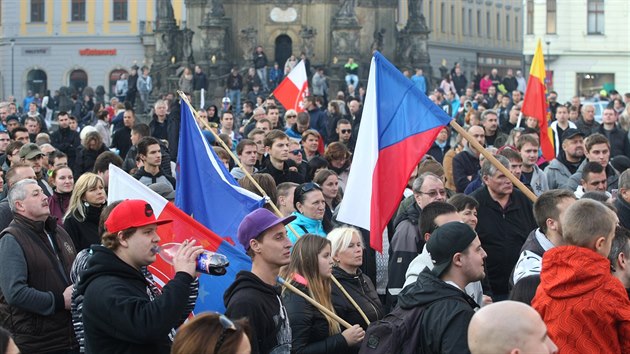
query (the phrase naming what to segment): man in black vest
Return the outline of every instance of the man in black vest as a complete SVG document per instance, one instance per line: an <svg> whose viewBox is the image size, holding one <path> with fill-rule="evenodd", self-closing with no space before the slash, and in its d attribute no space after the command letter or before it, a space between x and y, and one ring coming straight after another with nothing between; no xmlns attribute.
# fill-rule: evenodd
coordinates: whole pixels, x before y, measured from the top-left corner
<svg viewBox="0 0 630 354"><path fill-rule="evenodd" d="M72 353L78 350L71 321L70 306L72 287L69 277L71 266L76 254L72 241L66 232L56 224L56 220L50 217L48 198L34 179L25 179L15 184L10 190L9 201L14 218L9 227L0 233L0 258L2 262L0 269L0 325L12 332L15 342L22 353Z"/></svg>

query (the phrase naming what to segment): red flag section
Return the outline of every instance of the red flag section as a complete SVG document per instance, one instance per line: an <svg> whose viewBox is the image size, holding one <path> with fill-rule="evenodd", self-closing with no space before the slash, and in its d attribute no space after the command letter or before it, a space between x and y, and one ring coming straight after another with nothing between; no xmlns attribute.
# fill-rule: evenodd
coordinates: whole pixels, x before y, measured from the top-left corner
<svg viewBox="0 0 630 354"><path fill-rule="evenodd" d="M305 66L303 61L300 61L278 86L273 93L274 97L287 109L293 109L299 112L303 112L304 110L303 102L304 98L309 95L307 76Z"/></svg>
<svg viewBox="0 0 630 354"><path fill-rule="evenodd" d="M536 118L539 122L540 134L540 142L543 155L546 160L551 162L555 157L555 152L549 131L547 117L547 103L546 98L545 75L544 59L542 51L542 46L539 38L530 70L530 75L527 86L523 103L522 110L523 115Z"/></svg>

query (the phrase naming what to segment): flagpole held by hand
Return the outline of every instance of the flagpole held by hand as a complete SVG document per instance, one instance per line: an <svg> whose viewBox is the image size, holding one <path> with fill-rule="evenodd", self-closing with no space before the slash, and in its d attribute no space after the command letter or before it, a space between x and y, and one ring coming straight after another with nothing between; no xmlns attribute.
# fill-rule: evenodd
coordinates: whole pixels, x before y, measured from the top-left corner
<svg viewBox="0 0 630 354"><path fill-rule="evenodd" d="M309 303L317 308L322 312L336 321L341 325L347 329L351 328L352 326L351 324L341 318L333 312L328 309L314 300L303 292L298 289L282 278L278 277L277 279L280 284L285 287L289 290L305 299Z"/></svg>
<svg viewBox="0 0 630 354"><path fill-rule="evenodd" d="M216 141L220 143L221 145L228 153L233 160L245 174L246 178L250 181L266 200L270 205L277 216L282 217L284 216L275 204L275 201L271 200L265 191L245 168L227 145L210 127L208 123L198 118L197 113L188 100L187 96L181 91L177 91L182 101L186 103L196 119L202 123L206 129L212 133ZM334 281L348 298L354 306L369 324L367 318L360 308L353 299L351 299L347 292L332 274L331 277ZM292 233L298 238L301 237L289 223L287 226Z"/></svg>
<svg viewBox="0 0 630 354"><path fill-rule="evenodd" d="M345 289L334 276L335 275L331 275L331 278L334 283L338 286L344 295L358 311L368 326L371 323L366 315L356 302L349 294Z"/></svg>
<svg viewBox="0 0 630 354"><path fill-rule="evenodd" d="M537 196L519 180L504 166L490 153L469 134L454 120L450 120L450 125L460 134L472 145L475 150L479 152L487 159L509 179L516 186L533 202L537 201Z"/></svg>

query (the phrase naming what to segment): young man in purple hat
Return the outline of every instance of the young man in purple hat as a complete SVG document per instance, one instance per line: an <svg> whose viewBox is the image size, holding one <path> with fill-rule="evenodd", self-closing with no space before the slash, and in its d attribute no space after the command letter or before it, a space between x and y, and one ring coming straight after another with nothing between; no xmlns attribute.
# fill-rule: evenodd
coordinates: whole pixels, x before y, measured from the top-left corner
<svg viewBox="0 0 630 354"><path fill-rule="evenodd" d="M281 267L289 264L292 243L287 236L285 225L294 220L295 216L279 218L267 209L260 208L247 215L240 224L237 235L239 240L252 260L252 270L239 272L234 282L226 291L224 295L224 301L226 308L226 316L233 318L247 317L250 324L250 337L253 354L259 353L290 354L292 337L287 314L281 299L277 279Z"/></svg>
<svg viewBox="0 0 630 354"><path fill-rule="evenodd" d="M102 245L91 246L92 255L77 287L78 294L84 295L82 312L85 335L86 353L170 353L171 339L171 329L182 322L191 292L190 285L196 277L195 261L204 248L186 240L173 259L173 264L176 275L163 287L161 296L154 296L140 268L149 265L156 261L156 247L161 240L156 231L158 225L168 223L172 220L157 220L150 204L142 200L125 200L113 209L105 223L106 232L102 236Z"/></svg>

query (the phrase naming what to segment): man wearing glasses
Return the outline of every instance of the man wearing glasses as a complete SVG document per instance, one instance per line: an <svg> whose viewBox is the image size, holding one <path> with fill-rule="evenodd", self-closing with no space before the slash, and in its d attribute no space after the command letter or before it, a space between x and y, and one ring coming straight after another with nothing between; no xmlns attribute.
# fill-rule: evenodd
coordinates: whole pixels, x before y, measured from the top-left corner
<svg viewBox="0 0 630 354"><path fill-rule="evenodd" d="M386 306L394 304L394 300L402 289L405 279L405 274L412 260L422 251L424 244L424 237L421 233L419 228L422 209L427 205L436 201L445 202L447 195L442 179L433 173L427 172L415 179L412 186L415 203L401 213L403 216L398 220L395 226L395 232L390 243L390 254L388 272L388 281L386 297Z"/></svg>
<svg viewBox="0 0 630 354"><path fill-rule="evenodd" d="M510 180L488 160L483 163L480 171L484 186L473 192L470 196L479 201L478 222L476 229L482 244L488 255L486 262L488 276L493 294L493 301L507 300L509 292L508 286L510 274L519 257L521 248L527 238L529 233L537 227L534 217L532 203L522 192L515 188ZM502 156L495 156L504 167L509 168L509 160Z"/></svg>
<svg viewBox="0 0 630 354"><path fill-rule="evenodd" d="M346 119L340 119L337 124L336 131L338 135L338 141L343 144L347 147L349 148L351 137L352 139L352 126L350 122ZM351 152L353 152L352 149Z"/></svg>

